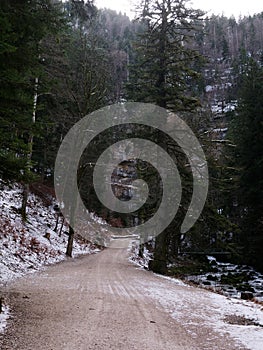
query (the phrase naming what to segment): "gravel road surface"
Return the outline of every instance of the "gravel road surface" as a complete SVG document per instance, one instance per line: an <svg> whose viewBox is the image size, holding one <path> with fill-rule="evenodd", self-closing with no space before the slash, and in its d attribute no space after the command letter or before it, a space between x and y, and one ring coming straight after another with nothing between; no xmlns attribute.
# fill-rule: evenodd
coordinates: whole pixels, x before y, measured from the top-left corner
<svg viewBox="0 0 263 350"><path fill-rule="evenodd" d="M199 350L226 350L245 349L240 346L229 336L221 334L207 324L203 326L202 321L198 319L198 308L202 309L207 308L213 318L211 309L205 300L209 292L192 287L177 285L168 280L159 277L150 272L138 268L128 261L128 247L129 239L113 240L111 247L98 254L85 256L75 259L71 259L50 267L45 270L14 281L4 288L3 292L11 308L12 316L5 334L0 336L0 349L5 350L76 350L81 349L104 350ZM172 318L170 314L152 294L147 292L147 286L154 286L161 287L161 291L169 290L169 293L184 295L188 293L191 303L184 305L185 311L185 320ZM188 327L192 321L192 327Z"/></svg>

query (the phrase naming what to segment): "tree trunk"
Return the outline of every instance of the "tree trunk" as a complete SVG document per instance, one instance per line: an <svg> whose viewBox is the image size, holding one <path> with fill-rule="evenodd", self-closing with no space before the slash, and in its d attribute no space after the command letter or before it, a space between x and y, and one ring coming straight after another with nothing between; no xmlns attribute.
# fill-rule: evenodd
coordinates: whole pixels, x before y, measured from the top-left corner
<svg viewBox="0 0 263 350"><path fill-rule="evenodd" d="M182 244L181 236L180 232L176 231L179 229L177 227L172 233L171 237L170 238L170 254L171 258L176 259L177 259L181 249L181 242Z"/></svg>
<svg viewBox="0 0 263 350"><path fill-rule="evenodd" d="M23 194L21 210L21 214L23 221L26 221L27 219L27 203L29 191L29 184L25 184L23 190Z"/></svg>
<svg viewBox="0 0 263 350"><path fill-rule="evenodd" d="M74 231L72 227L70 225L69 230L69 235L67 247L66 254L67 256L72 257L73 244L74 236Z"/></svg>
<svg viewBox="0 0 263 350"><path fill-rule="evenodd" d="M4 312L3 311L3 299L4 298L0 297L0 313Z"/></svg>
<svg viewBox="0 0 263 350"><path fill-rule="evenodd" d="M30 175L31 171L31 164L33 149L33 140L34 138L32 130L29 135L28 142L28 150L27 159L26 172L26 176L25 181L28 181L28 175ZM29 190L29 185L28 183L24 185L22 202L21 211L22 220L25 221L27 220L27 212L26 214L27 205ZM36 121L36 111L37 107L38 87L39 82L38 78L35 78L34 94L33 105L32 124L34 125Z"/></svg>
<svg viewBox="0 0 263 350"><path fill-rule="evenodd" d="M156 273L165 274L167 273L167 252L168 248L167 241L167 233L168 232L164 231L156 237L155 244L155 248L154 253L153 260L150 261L149 265L149 269Z"/></svg>
<svg viewBox="0 0 263 350"><path fill-rule="evenodd" d="M54 232L57 232L59 221L59 216L60 218L59 213L57 213L56 216L56 222L54 230Z"/></svg>
<svg viewBox="0 0 263 350"><path fill-rule="evenodd" d="M59 232L59 237L61 237L62 231L64 224L64 218L63 216L61 226Z"/></svg>

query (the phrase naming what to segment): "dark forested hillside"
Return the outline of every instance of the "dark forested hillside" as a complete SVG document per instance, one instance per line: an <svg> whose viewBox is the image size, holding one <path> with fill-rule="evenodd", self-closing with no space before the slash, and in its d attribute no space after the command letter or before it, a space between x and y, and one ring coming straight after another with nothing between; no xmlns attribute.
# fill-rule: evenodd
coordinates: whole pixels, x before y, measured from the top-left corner
<svg viewBox="0 0 263 350"><path fill-rule="evenodd" d="M203 146L208 162L210 177L210 185L208 199L200 219L186 235L180 235L178 221L174 221L153 245L155 254L152 268L156 271L167 272L167 266L182 257L197 253L202 257L210 253L220 254L236 262L251 264L263 271L262 259L263 249L263 168L263 17L263 13L237 19L213 15L209 18L200 10L191 8L187 1L165 0L155 1L147 0L138 11L138 19L132 22L127 16L108 9L99 10L93 0L43 1L13 1L1 0L0 5L1 34L0 39L0 177L6 181L20 181L24 187L24 198L21 204L21 213L26 221L27 196L30 184L36 182L52 184L55 161L58 149L65 135L74 124L86 115L104 106L127 101L150 102L179 114L195 132ZM188 196L179 216L179 221L183 215L191 193L188 189L189 175L186 170L184 188ZM178 150L174 144L170 149L182 170L186 167L185 159L178 158ZM162 139L162 146L168 150L168 141Z"/></svg>

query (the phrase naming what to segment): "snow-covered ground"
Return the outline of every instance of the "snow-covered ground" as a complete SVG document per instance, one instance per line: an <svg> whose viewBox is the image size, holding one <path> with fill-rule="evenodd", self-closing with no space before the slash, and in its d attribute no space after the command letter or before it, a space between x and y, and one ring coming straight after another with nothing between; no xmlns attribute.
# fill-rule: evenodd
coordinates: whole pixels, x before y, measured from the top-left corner
<svg viewBox="0 0 263 350"><path fill-rule="evenodd" d="M199 336L195 333L198 326L205 328L211 327L222 334L229 334L249 350L262 350L263 338L263 307L252 302L230 298L214 293L198 293L198 296L194 291L195 287L184 285L185 289L176 289L176 293L172 287L173 283L181 287L184 283L180 280L170 278L171 288L167 288L167 284L157 283L144 285L142 281L139 281L146 294L158 301L161 306L169 312L174 319L187 326L187 330L191 336ZM196 309L196 298L198 298L198 309ZM189 309L192 309L192 313L189 314ZM161 280L164 277L159 276Z"/></svg>
<svg viewBox="0 0 263 350"><path fill-rule="evenodd" d="M145 294L153 298L177 320L183 324L187 324L188 331L193 336L199 337L195 333L197 325L204 327L212 325L215 330L222 334L229 334L249 350L262 350L263 338L263 308L262 304L251 301L247 301L212 292L208 292L195 294L194 291L197 287L192 286L179 279L158 275L160 279L160 283L155 282L151 284L140 281L141 287ZM130 261L134 263L141 268L148 268L148 263L152 256L146 248L141 259L138 255L138 241L134 240L130 245L128 250L131 254ZM163 279L168 280L172 287L167 289L167 285L161 283ZM183 289L178 289L174 290L174 285L186 287ZM195 298L199 298L198 310L195 309L196 302ZM189 309L193 305L192 310L192 314L189 314ZM230 264L224 264L229 267Z"/></svg>
<svg viewBox="0 0 263 350"><path fill-rule="evenodd" d="M22 187L17 184L10 185L4 184L0 179L0 281L0 286L11 280L36 271L43 268L46 265L53 264L66 259L65 253L68 239L67 233L68 228L65 224L60 232L63 218L59 218L57 232L53 231L56 225L57 214L53 207L54 203L48 207L44 205L41 199L37 196L31 193L28 200L27 218L27 222L23 223L19 211L22 201ZM73 257L83 254L95 253L100 251L97 246L86 241L80 237L76 237L73 244ZM3 311L0 315L0 333L3 329L8 315L8 306L4 304Z"/></svg>
<svg viewBox="0 0 263 350"><path fill-rule="evenodd" d="M252 267L244 265L237 265L229 263L225 263L217 261L215 257L208 256L211 265L211 271L203 274L192 276L187 276L186 280L193 282L205 287L219 291L230 297L241 298L241 292L251 292L256 300L263 302L263 274L253 269ZM229 284L232 278L235 282L235 278L239 278L238 282L234 284Z"/></svg>
<svg viewBox="0 0 263 350"><path fill-rule="evenodd" d="M149 262L152 258L152 253L144 246L143 250L142 257L139 256L139 243L138 239L134 238L136 239L131 240L128 250L131 254L129 258L129 261L137 265L146 269L148 269L149 263Z"/></svg>
<svg viewBox="0 0 263 350"><path fill-rule="evenodd" d="M197 288L190 285L179 279L158 275L159 278L168 280L171 284L171 288L167 289L163 284L157 282L150 285L140 281L141 287L145 293L157 301L170 313L172 317L180 321L184 324L187 323L188 330L191 335L198 337L194 330L198 326L213 326L213 328L223 334L229 333L240 343L250 350L262 350L263 338L263 308L262 304L230 297L212 292L196 295L200 300L200 308L198 311L198 323L195 318L196 310L191 313L189 309L189 298L194 298L193 290ZM152 255L146 248L143 252L143 257L138 257L138 241L133 240L128 249L131 255L129 260L142 268L147 268ZM172 285L185 286L184 290L179 289L174 292ZM235 265L227 264L222 264L230 267ZM186 320L186 315L190 316ZM215 260L211 256L210 259Z"/></svg>
<svg viewBox="0 0 263 350"><path fill-rule="evenodd" d="M237 265L229 263L218 262L215 257L207 256L208 260L211 265L211 271L198 275L189 275L184 277L184 281L192 283L199 286L225 295L225 296L240 299L241 297L241 291L246 292L251 292L255 301L263 302L263 274L253 269L252 267L244 265ZM129 250L131 253L129 260L134 263L148 270L149 262L152 258L152 254L145 246L143 252L142 257L139 256L138 240L134 240L130 242ZM240 281L235 285L225 282L228 277L231 282L231 278L239 277L243 277L244 281Z"/></svg>
<svg viewBox="0 0 263 350"><path fill-rule="evenodd" d="M211 326L223 334L229 333L248 349L253 350L261 350L263 342L263 306L249 301L240 300L201 290L186 284L180 280L167 277L159 276L158 280L148 283L143 280L137 281L145 295L152 297L160 305L170 313L172 317L187 325L187 331L193 336L198 326ZM21 198L22 190L20 186L6 186L0 183L1 187L0 198L0 283L5 283L12 279L37 270L45 266L65 259L65 251L68 237L63 230L61 236L53 230L56 223L56 213L52 206L46 208L38 197L32 194L29 196L28 222L24 225L17 210L21 205ZM148 249L144 249L143 258L138 259L138 241L134 240L129 248L133 253L130 259L138 265L147 268L151 255ZM98 247L79 239L74 241L74 256L81 254L99 252ZM3 332L10 312L4 300L3 311L0 315L0 332ZM161 283L165 278L171 287L167 288L167 283ZM198 298L198 310L193 308L197 305L195 298ZM173 286L185 287L175 290ZM189 309L194 310L189 314Z"/></svg>

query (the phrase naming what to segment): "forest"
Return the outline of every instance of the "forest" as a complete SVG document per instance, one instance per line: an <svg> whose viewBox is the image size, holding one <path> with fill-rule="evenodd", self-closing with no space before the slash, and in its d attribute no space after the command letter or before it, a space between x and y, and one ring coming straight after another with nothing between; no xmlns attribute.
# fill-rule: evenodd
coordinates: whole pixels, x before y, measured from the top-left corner
<svg viewBox="0 0 263 350"><path fill-rule="evenodd" d="M214 15L209 16L201 10L191 8L187 1L167 0L138 0L137 17L132 21L127 15L108 9L97 9L96 1L71 0L65 1L53 0L2 0L0 4L1 35L0 40L0 178L7 183L18 182L23 185L24 191L20 214L26 221L28 193L38 184L53 188L54 169L57 152L64 137L73 125L87 115L103 107L127 101L152 103L176 113L192 128L203 147L209 167L209 193L204 209L198 221L190 231L182 235L179 228L192 194L191 175L186 169L186 159L177 146L158 134L152 136L177 162L182 178L184 197L177 216L165 230L152 242L153 256L150 267L153 271L167 273L169 264L190 256L201 258L207 255L214 255L237 264L248 264L263 272L263 51L263 13L237 18ZM123 226L127 224L123 214L102 211L98 204L89 209L113 225ZM159 206L157 202L150 207L152 212ZM137 220L146 220L142 211ZM110 134L105 134L106 142L110 142ZM93 147L101 147L101 141L97 142ZM156 185L156 181L149 179L151 184ZM75 232L69 232L72 239Z"/></svg>

